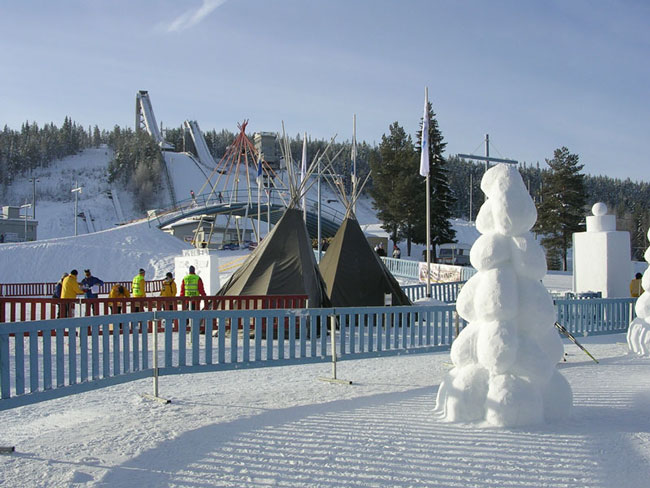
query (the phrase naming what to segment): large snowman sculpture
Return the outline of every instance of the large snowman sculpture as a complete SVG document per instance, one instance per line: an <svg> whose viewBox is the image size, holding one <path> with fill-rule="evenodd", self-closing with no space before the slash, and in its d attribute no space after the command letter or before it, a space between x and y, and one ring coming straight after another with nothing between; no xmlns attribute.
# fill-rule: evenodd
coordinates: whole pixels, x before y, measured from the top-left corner
<svg viewBox="0 0 650 488"><path fill-rule="evenodd" d="M630 351L640 355L650 355L650 266L643 274L641 283L644 291L637 300L635 306L635 312L637 316L631 323L628 329L627 338L628 344ZM648 248L644 255L645 260L650 263L650 248ZM647 236L650 240L650 229Z"/></svg>
<svg viewBox="0 0 650 488"><path fill-rule="evenodd" d="M451 359L454 366L440 385L435 412L438 417L453 422L475 422L493 426L519 426L539 423L568 415L572 405L572 389L555 367L563 355L563 345L555 326L555 312L552 299L540 281L546 273L545 255L530 232L538 214L516 167L500 164L488 170L481 181L481 188L487 198L476 219L476 226L481 235L472 248L470 254L471 264L479 271L462 288L457 301L457 313L469 323L451 346Z"/></svg>

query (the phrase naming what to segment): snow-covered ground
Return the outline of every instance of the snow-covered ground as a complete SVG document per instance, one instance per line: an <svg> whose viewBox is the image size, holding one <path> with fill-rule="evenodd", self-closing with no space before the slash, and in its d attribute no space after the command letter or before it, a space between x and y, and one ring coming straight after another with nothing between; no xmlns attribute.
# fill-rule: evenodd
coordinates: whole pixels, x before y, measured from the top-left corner
<svg viewBox="0 0 650 488"><path fill-rule="evenodd" d="M328 363L162 377L160 395L173 400L168 406L146 400L139 395L152 391L149 379L1 412L2 444L16 446L16 454L0 456L0 483L4 486L38 487L45 486L142 486L318 487L352 486L501 487L646 488L650 473L650 359L628 355L624 335L583 338L584 345L601 361L597 365L573 345L566 343L567 361L558 366L573 388L575 406L571 415L557 423L517 429L487 429L436 421L432 415L438 385L450 365L448 352L339 362L338 376L353 381L351 386L321 382L316 378L331 374Z"/></svg>
<svg viewBox="0 0 650 488"><path fill-rule="evenodd" d="M629 355L623 335L579 338L601 364L595 364L572 344L564 343L568 361L558 366L574 392L574 410L558 422L517 429L480 428L474 425L445 423L433 418L437 390L445 373L451 366L448 352L339 362L338 376L354 381L351 386L321 382L316 378L331 374L328 363L162 377L160 394L172 400L167 406L141 398L152 389L148 379L1 412L0 445L16 446L16 453L0 456L0 483L4 486L230 486L234 487L291 486L436 486L451 487L492 486L640 488L648 485L650 463L650 359ZM93 180L101 181L102 163L85 179L75 170L62 179L53 170L52 196L57 186L66 190L76 181L96 197L80 198L80 209L89 208L99 232L73 237L72 202L37 201L37 220L60 219L38 232L44 239L33 243L0 245L1 281L55 281L64 270L88 268L105 280L130 279L139 267L148 268L148 277L161 278L186 244L142 222L115 227L115 223L133 218L130 203L117 188L125 216L122 220L108 198L101 204L104 186L91 187ZM543 283L553 290L570 290L570 274L548 274ZM243 252L225 251L219 254L222 262L239 258ZM360 222L372 224L370 205L359 212ZM474 226L464 223L467 233Z"/></svg>

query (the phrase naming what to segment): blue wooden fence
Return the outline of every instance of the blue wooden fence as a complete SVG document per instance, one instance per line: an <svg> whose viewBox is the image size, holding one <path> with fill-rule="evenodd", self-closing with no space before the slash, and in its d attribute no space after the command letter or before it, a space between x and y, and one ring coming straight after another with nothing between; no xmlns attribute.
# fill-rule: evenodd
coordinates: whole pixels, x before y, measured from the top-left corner
<svg viewBox="0 0 650 488"><path fill-rule="evenodd" d="M458 281L460 282L436 283L431 283L431 298L446 303L455 303L459 292L461 288L467 281ZM412 302L420 299L426 297L426 283L419 283L421 284L407 285L400 286Z"/></svg>
<svg viewBox="0 0 650 488"><path fill-rule="evenodd" d="M383 355L424 352L448 348L465 322L456 315L454 305L431 306L237 311L162 311L10 323L0 325L0 410L151 376L153 372L153 330L159 330L157 359L160 375L329 361L332 356L328 325L336 323L336 354L341 360ZM634 315L634 298L556 301L557 318L573 335L585 335L625 332ZM186 324L175 329L171 324Z"/></svg>
<svg viewBox="0 0 650 488"><path fill-rule="evenodd" d="M137 379L152 375L154 323L159 328L158 375L327 361L331 360L331 341L325 329L333 320L337 327L337 356L342 359L412 352L423 352L449 347L458 328L464 327L464 322L458 318L452 305L441 306L235 311L176 311L135 313L110 316L98 316L1 324L0 330L0 410ZM172 323L185 324L187 320L189 327L179 326L175 332ZM212 331L219 331L215 338Z"/></svg>
<svg viewBox="0 0 650 488"><path fill-rule="evenodd" d="M419 280L419 262L405 259L396 259L388 257L382 257L381 259L394 276L415 280ZM467 281L472 276L477 273L477 270L469 266L455 266L460 272L461 281Z"/></svg>
<svg viewBox="0 0 650 488"><path fill-rule="evenodd" d="M594 299L554 299L558 322L563 325L574 335L591 335L626 332L629 324L636 316L634 308L636 298L615 298L607 299L598 298Z"/></svg>

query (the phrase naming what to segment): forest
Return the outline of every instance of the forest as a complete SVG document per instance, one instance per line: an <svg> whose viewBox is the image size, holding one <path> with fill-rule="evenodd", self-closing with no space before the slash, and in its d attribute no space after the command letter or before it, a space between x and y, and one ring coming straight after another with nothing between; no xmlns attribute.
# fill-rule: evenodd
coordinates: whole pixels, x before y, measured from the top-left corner
<svg viewBox="0 0 650 488"><path fill-rule="evenodd" d="M96 127L83 127L66 116L60 128L52 122L41 126L34 122L25 122L19 130L13 130L6 126L0 132L0 193L4 204L13 204L8 189L14 179L31 177L39 168L46 167L54 160L77 153L85 148L106 144L113 150L114 158L109 167L109 179L118 181L138 195L137 204L144 212L154 201L156 190L161 184L163 159L159 148L145 132L116 126L110 131ZM601 175L584 174L582 179L586 198L583 213L587 214L594 203L601 201L606 203L611 212L616 214L618 229L631 232L632 252L636 259L641 259L647 246L646 234L650 225L650 182L623 180ZM485 164L461 159L454 155L439 155L444 161L446 183L450 191L450 213L452 217L473 220L483 202L480 181L485 169ZM542 204L545 176L552 172L547 159L545 164L520 164L519 170L536 205ZM380 164L382 159L380 145L359 141L356 145L356 161L358 177L362 181L370 170L372 161ZM212 130L204 132L205 140L215 160L221 158L236 135L227 129ZM330 154L335 154L341 150L341 156L333 162L334 172L348 177L351 172L352 141L333 142ZM193 151L191 138L184 136L183 127L165 129L166 140L173 144L176 151ZM308 160L323 151L330 140L309 138L307 142ZM289 138L294 160L300 161L302 149L302 135ZM375 200L383 198L380 192L374 191L372 177L365 189ZM550 155L555 148L549 148Z"/></svg>

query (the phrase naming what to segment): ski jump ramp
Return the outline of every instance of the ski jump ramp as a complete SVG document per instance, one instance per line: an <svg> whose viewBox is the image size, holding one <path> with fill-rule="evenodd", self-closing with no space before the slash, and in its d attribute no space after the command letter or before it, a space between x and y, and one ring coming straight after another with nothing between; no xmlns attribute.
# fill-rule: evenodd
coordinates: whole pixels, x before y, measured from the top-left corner
<svg viewBox="0 0 650 488"><path fill-rule="evenodd" d="M186 120L184 123L184 127L190 134L197 152L198 159L201 164L212 170L216 167L216 163L213 158L209 150L206 142L199 127L198 122Z"/></svg>
<svg viewBox="0 0 650 488"><path fill-rule="evenodd" d="M163 150L173 149L172 145L165 141L157 124L154 114L150 98L146 90L140 90L136 96L136 118L135 122L136 130L143 128L150 134Z"/></svg>

